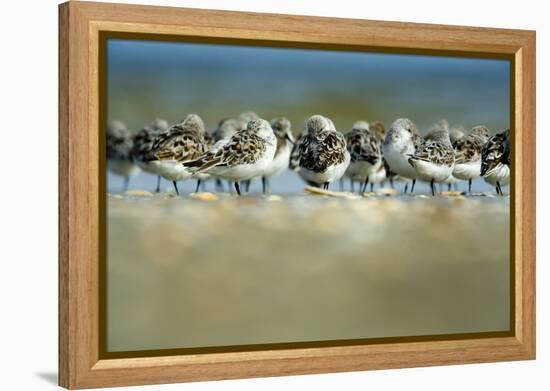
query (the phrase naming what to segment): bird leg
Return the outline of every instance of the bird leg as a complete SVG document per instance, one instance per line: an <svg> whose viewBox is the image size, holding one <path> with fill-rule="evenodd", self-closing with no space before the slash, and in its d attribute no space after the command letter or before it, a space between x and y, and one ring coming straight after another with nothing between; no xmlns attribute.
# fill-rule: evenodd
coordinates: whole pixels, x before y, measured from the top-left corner
<svg viewBox="0 0 550 391"><path fill-rule="evenodd" d="M405 185L404 190L404 192L402 193L407 194L408 190L408 181Z"/></svg>
<svg viewBox="0 0 550 391"><path fill-rule="evenodd" d="M468 192L471 196L471 194L472 178L470 178L468 182Z"/></svg>
<svg viewBox="0 0 550 391"><path fill-rule="evenodd" d="M127 192L129 187L129 178L130 180L129 176L126 176L124 177L123 192Z"/></svg>
<svg viewBox="0 0 550 391"><path fill-rule="evenodd" d="M412 181L411 194L414 193L415 183L416 185L416 179L413 179Z"/></svg>
<svg viewBox="0 0 550 391"><path fill-rule="evenodd" d="M225 191L224 190L223 184L221 180L218 178L216 178L215 181L215 185L216 191L221 192Z"/></svg>
<svg viewBox="0 0 550 391"><path fill-rule="evenodd" d="M234 183L235 189L238 195L241 196L240 187L238 181L235 181Z"/></svg>
<svg viewBox="0 0 550 391"><path fill-rule="evenodd" d="M435 186L434 179L432 179L430 183L432 194L432 196L435 196L436 192L435 190Z"/></svg>
<svg viewBox="0 0 550 391"><path fill-rule="evenodd" d="M367 176L363 185L363 187L361 193L365 193L369 180L369 177Z"/></svg>
<svg viewBox="0 0 550 391"><path fill-rule="evenodd" d="M157 188L155 189L155 193L160 193L160 176L161 175L157 176Z"/></svg>
<svg viewBox="0 0 550 391"><path fill-rule="evenodd" d="M175 189L177 195L179 196L179 191L177 186L177 182L175 181L173 181L173 185Z"/></svg>
<svg viewBox="0 0 550 391"><path fill-rule="evenodd" d="M198 179L197 182L195 193L198 193L200 188L201 183L201 179Z"/></svg>
<svg viewBox="0 0 550 391"><path fill-rule="evenodd" d="M267 188L267 178L264 176L262 176L262 193L265 194L266 194Z"/></svg>

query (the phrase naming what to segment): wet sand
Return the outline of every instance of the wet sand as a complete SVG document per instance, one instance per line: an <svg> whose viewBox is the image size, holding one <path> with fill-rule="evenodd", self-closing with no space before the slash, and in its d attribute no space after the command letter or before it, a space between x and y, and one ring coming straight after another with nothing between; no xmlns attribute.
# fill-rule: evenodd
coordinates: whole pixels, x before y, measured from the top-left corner
<svg viewBox="0 0 550 391"><path fill-rule="evenodd" d="M508 330L509 323L509 197L436 197L383 196L338 198L305 194L265 197L256 194L239 198L234 195L222 194L209 201L163 193L157 195L135 190L126 195L108 195L107 281L108 351L118 351L382 337L496 331Z"/></svg>

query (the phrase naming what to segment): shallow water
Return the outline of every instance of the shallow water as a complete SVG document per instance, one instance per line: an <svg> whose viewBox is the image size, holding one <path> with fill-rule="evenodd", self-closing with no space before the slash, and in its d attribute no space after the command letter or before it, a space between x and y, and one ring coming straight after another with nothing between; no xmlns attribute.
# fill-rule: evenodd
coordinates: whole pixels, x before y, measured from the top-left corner
<svg viewBox="0 0 550 391"><path fill-rule="evenodd" d="M240 198L224 193L215 201L202 201L186 196L178 198L168 193L152 195L143 192L138 195L108 195L107 279L108 289L108 351L117 351L381 337L508 330L509 323L509 197L403 197L337 198L299 193L282 196L264 197L256 194Z"/></svg>
<svg viewBox="0 0 550 391"><path fill-rule="evenodd" d="M304 182L297 173L288 170L282 174L271 178L270 183L271 189L274 194L285 195L301 193L304 187ZM156 188L157 182L157 176L142 172L136 176L131 178L129 182L129 189L144 189L152 191ZM115 175L108 171L107 176L107 191L111 193L121 193L124 189L124 180L122 176ZM473 181L472 190L475 193L495 193L495 189L481 178L477 178ZM182 195L183 194L194 192L196 187L196 180L193 179L178 183L178 187ZM418 181L415 187L415 193L424 194L430 194L430 190L429 183ZM251 192L256 193L261 192L261 181L258 177L251 181ZM214 191L215 187L213 179L203 182L202 191ZM161 179L161 189L165 191L173 191L173 186L171 182ZM468 186L466 181L461 181L456 184L458 191L466 191ZM395 187L398 191L402 191L406 183L403 181L395 181ZM345 178L343 183L346 191L350 191L349 179ZM339 189L339 183L331 183L330 189L336 191ZM447 184L440 184L440 190L447 190ZM502 186L504 193L509 193L509 186ZM227 182L223 181L224 191L228 191ZM356 182L354 186L355 191L359 191L358 182ZM389 182L385 182L385 186L389 186ZM377 189L381 186L377 184L375 187ZM234 191L231 184L230 190Z"/></svg>

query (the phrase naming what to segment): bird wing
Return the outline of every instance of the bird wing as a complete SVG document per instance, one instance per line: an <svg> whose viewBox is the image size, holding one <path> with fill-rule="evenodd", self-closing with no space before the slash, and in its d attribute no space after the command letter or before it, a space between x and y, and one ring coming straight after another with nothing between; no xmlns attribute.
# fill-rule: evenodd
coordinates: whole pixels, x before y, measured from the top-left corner
<svg viewBox="0 0 550 391"><path fill-rule="evenodd" d="M153 152L155 160L175 160L181 162L193 161L201 156L206 151L206 146L203 137L196 132L186 129L180 125L175 125L166 131L161 133L155 141L153 145Z"/></svg>
<svg viewBox="0 0 550 391"><path fill-rule="evenodd" d="M324 172L330 166L344 162L346 151L346 141L343 135L337 131L328 130L320 132L314 136L308 136L300 146L300 166L316 172Z"/></svg>
<svg viewBox="0 0 550 391"><path fill-rule="evenodd" d="M455 162L459 164L475 161L481 158L481 151L482 145L473 137L469 137L462 143L457 145L458 148L455 148Z"/></svg>
<svg viewBox="0 0 550 391"><path fill-rule="evenodd" d="M252 164L259 160L265 151L266 149L266 145L265 140L254 134L242 131L234 135L222 148L222 159L223 163L230 167L241 164Z"/></svg>
<svg viewBox="0 0 550 391"><path fill-rule="evenodd" d="M509 166L509 144L504 133L499 133L489 139L482 149L481 154L482 163L481 166L481 174L482 176L496 167L499 163L508 164Z"/></svg>
<svg viewBox="0 0 550 391"><path fill-rule="evenodd" d="M106 141L106 153L108 159L121 160L131 160L131 153L133 146L133 140L129 135L127 136L118 137L113 135L107 134Z"/></svg>
<svg viewBox="0 0 550 391"><path fill-rule="evenodd" d="M147 161L154 160L154 155L152 149L156 138L159 134L159 132L153 129L143 128L134 136L133 141L132 156L136 159L140 161Z"/></svg>
<svg viewBox="0 0 550 391"><path fill-rule="evenodd" d="M232 167L241 164L251 164L260 159L266 148L265 141L256 135L243 131L239 131L218 148L214 148L194 160L184 163L186 167L195 168L196 173L202 172L214 167Z"/></svg>
<svg viewBox="0 0 550 391"><path fill-rule="evenodd" d="M418 160L451 166L455 163L454 150L451 150L441 143L432 140L428 140L423 143L413 155L409 155L409 163L414 160Z"/></svg>
<svg viewBox="0 0 550 391"><path fill-rule="evenodd" d="M412 137L413 144L415 148L415 150L417 150L423 145L424 141L423 137L419 134L418 133L414 133Z"/></svg>
<svg viewBox="0 0 550 391"><path fill-rule="evenodd" d="M366 161L372 164L376 164L381 157L380 143L373 134L357 129L347 133L345 137L346 141L346 145L351 157L351 161L355 162L358 161Z"/></svg>
<svg viewBox="0 0 550 391"><path fill-rule="evenodd" d="M304 140L304 135L300 135L296 140L292 148L289 160L289 169L294 170L298 169L300 164L300 146L301 144Z"/></svg>

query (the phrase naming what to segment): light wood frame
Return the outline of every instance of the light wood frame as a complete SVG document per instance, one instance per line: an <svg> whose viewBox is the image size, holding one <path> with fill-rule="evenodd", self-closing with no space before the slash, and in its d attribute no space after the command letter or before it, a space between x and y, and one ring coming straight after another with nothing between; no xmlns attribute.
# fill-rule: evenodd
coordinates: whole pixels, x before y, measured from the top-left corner
<svg viewBox="0 0 550 391"><path fill-rule="evenodd" d="M527 31L266 14L81 2L71 2L59 5L59 384L69 389L83 388L315 373L531 359L535 358L535 33ZM511 187L514 191L511 213L514 263L512 267L514 316L512 336L488 338L387 343L352 346L341 346L129 358L99 359L99 302L101 293L99 287L101 243L99 234L100 212L103 202L99 196L101 163L99 61L99 35L103 31L164 34L168 36L182 36L292 43L309 46L331 45L389 52L441 53L478 56L507 56L513 63L511 99L514 107L511 126L514 139L512 150L514 172Z"/></svg>

